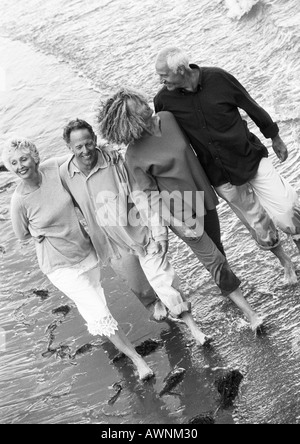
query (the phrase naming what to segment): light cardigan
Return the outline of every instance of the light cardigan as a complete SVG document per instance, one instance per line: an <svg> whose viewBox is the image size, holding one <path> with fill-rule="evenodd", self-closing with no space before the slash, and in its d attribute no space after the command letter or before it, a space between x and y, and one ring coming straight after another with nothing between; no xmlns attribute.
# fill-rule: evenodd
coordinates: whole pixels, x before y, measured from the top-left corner
<svg viewBox="0 0 300 444"><path fill-rule="evenodd" d="M51 159L41 164L39 169L42 178L41 185L37 190L27 193L23 191L22 183L19 184L12 198L11 207L11 215L13 228L16 235L20 240L25 240L31 237L35 240L36 253L39 265L42 271L46 275L58 269L72 266L81 262L89 255L93 248L88 235L79 223L71 197L64 188L61 182L59 172L59 165L57 160ZM39 242L38 237L44 237L43 241Z"/></svg>

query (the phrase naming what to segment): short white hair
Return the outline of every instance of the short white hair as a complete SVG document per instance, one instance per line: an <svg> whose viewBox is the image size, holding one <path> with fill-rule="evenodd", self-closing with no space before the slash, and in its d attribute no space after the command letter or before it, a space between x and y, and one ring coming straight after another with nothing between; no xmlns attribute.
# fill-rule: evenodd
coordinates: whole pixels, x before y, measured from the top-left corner
<svg viewBox="0 0 300 444"><path fill-rule="evenodd" d="M189 57L186 52L177 47L169 47L171 48L166 48L161 51L158 55L157 60L162 58L166 61L167 65L169 68L171 70L175 73L177 73L180 66L184 66L187 70L189 67Z"/></svg>
<svg viewBox="0 0 300 444"><path fill-rule="evenodd" d="M25 154L29 154L32 157L36 164L40 164L40 156L35 144L28 139L22 138L17 137L10 140L5 144L4 149L2 155L2 159L5 166L9 171L13 172L11 164L11 159L14 155L16 151L20 151Z"/></svg>

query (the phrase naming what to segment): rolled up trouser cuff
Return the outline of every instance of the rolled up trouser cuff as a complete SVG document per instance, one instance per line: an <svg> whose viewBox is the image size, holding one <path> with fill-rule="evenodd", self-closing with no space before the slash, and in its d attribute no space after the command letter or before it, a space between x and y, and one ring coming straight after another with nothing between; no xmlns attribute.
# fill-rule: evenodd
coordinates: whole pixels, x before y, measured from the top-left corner
<svg viewBox="0 0 300 444"><path fill-rule="evenodd" d="M227 296L229 295L240 287L241 282L238 277L234 274L229 265L227 261L222 265L222 267L220 272L219 281L220 282L216 282L217 284L220 289L223 296Z"/></svg>
<svg viewBox="0 0 300 444"><path fill-rule="evenodd" d="M226 201L237 216L246 227L261 250L270 250L280 245L280 240L278 230L273 220L274 215L270 216L268 212L266 200L264 198L266 193L261 194L260 190L257 184L258 177L262 175L263 179L268 178L269 172L264 172L260 175L258 171L256 178L240 186L237 186L227 183L216 188L217 193ZM268 191L274 187L269 182L267 185ZM268 159L264 159L261 162L262 165Z"/></svg>
<svg viewBox="0 0 300 444"><path fill-rule="evenodd" d="M278 231L278 235L276 241L271 245L264 245L260 244L257 240L254 239L257 245L260 249L265 251L269 251L281 245L282 240L281 239L279 232ZM300 236L299 237L300 239Z"/></svg>
<svg viewBox="0 0 300 444"><path fill-rule="evenodd" d="M99 335L112 336L118 329L118 322L113 318L107 305L105 295L100 281L101 275L96 254L93 251L86 259L79 264L62 269L58 269L49 274L48 277L55 286L75 303L79 312L86 322L89 332L93 335Z"/></svg>
<svg viewBox="0 0 300 444"><path fill-rule="evenodd" d="M172 307L172 310L169 310L171 315L174 317L178 317L179 318L185 313L190 313L191 311L191 303L186 301L183 301L183 302L179 304Z"/></svg>
<svg viewBox="0 0 300 444"><path fill-rule="evenodd" d="M199 260L211 274L222 294L226 296L236 290L240 285L240 281L230 268L228 263L225 257L216 246L206 232L204 232L202 237L195 238L191 238L183 236L184 233L176 228L172 227L173 232L180 237L192 250Z"/></svg>

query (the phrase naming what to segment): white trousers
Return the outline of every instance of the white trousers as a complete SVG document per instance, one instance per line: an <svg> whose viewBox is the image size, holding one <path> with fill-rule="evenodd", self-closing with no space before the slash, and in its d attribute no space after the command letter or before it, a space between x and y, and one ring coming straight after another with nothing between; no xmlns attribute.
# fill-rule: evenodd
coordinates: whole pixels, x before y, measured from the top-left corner
<svg viewBox="0 0 300 444"><path fill-rule="evenodd" d="M276 227L280 228L285 233L291 235L294 240L300 240L300 207L297 192L277 171L269 158L263 158L260 163L256 176L252 180L241 186L236 186L228 183L216 188L217 193L227 202L236 214L249 230L253 237L262 248L267 249L274 248L279 242L279 236Z"/></svg>
<svg viewBox="0 0 300 444"><path fill-rule="evenodd" d="M150 284L156 293L158 297L168 309L173 316L177 317L186 312L190 312L191 308L191 304L185 301L179 290L179 279L175 272L175 270L167 259L166 255L159 254L155 254L151 245L148 248L148 254L145 256L139 256L141 266Z"/></svg>
<svg viewBox="0 0 300 444"><path fill-rule="evenodd" d="M81 263L71 267L59 269L47 275L52 284L73 301L76 305L78 310L86 322L89 332L93 335L103 335L109 337L114 334L118 329L118 324L111 314L107 306L106 300L103 289L100 282L101 273L96 254L93 252ZM145 256L139 256L139 262L150 284L159 298L165 305L173 316L180 316L182 313L190 311L190 303L186 302L178 289L179 285L179 280L173 268L164 255L151 253L151 246L149 253Z"/></svg>
<svg viewBox="0 0 300 444"><path fill-rule="evenodd" d="M52 284L56 287L76 304L78 310L87 323L88 330L93 335L103 335L109 337L114 334L118 329L118 323L112 316L107 306L106 300L103 289L100 282L101 273L96 253L92 252L83 262L72 267L59 269L47 275Z"/></svg>

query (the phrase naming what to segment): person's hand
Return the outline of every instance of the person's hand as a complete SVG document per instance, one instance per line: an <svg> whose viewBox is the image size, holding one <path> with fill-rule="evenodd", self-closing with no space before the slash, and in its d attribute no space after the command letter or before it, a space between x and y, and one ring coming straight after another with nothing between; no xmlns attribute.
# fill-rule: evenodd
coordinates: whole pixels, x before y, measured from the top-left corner
<svg viewBox="0 0 300 444"><path fill-rule="evenodd" d="M35 238L35 239L38 243L42 243L45 239L45 236L41 235Z"/></svg>
<svg viewBox="0 0 300 444"><path fill-rule="evenodd" d="M168 241L159 241L161 242L157 242L159 243L159 247L160 249L159 254L160 252L163 256L167 254L168 251L169 243Z"/></svg>
<svg viewBox="0 0 300 444"><path fill-rule="evenodd" d="M115 146L111 146L107 144L103 145L98 147L109 156L111 160L112 164L116 165L122 157L122 154L119 148Z"/></svg>
<svg viewBox="0 0 300 444"><path fill-rule="evenodd" d="M149 244L147 248L147 253L150 254L159 254L163 256L168 252L168 246L169 244L167 240L165 241L158 241L152 240Z"/></svg>
<svg viewBox="0 0 300 444"><path fill-rule="evenodd" d="M117 150L111 150L113 151L109 151L109 153L108 153L111 159L113 164L115 165L118 164L119 161L121 157L121 153Z"/></svg>
<svg viewBox="0 0 300 444"><path fill-rule="evenodd" d="M288 157L288 151L287 147L278 134L276 137L272 139L272 143L273 149L275 153L281 162L284 162Z"/></svg>

